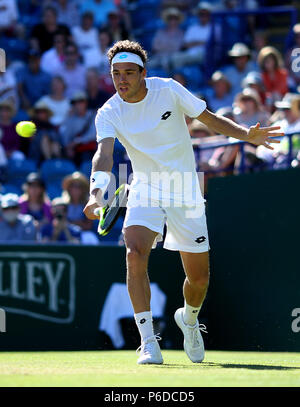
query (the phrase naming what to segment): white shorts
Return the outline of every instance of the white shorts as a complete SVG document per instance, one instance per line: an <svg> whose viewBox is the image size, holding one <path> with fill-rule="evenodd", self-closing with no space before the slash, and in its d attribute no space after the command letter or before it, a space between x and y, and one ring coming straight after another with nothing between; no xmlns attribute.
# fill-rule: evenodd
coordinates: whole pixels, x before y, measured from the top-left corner
<svg viewBox="0 0 300 407"><path fill-rule="evenodd" d="M137 225L144 226L153 231L158 233L154 242L153 247L155 249L157 242L162 241L164 225L166 222L167 232L163 248L170 250L198 253L209 251L209 243L204 202L198 206L193 208L186 206L177 207L147 206L127 207L126 214L123 226L123 230L130 226Z"/></svg>

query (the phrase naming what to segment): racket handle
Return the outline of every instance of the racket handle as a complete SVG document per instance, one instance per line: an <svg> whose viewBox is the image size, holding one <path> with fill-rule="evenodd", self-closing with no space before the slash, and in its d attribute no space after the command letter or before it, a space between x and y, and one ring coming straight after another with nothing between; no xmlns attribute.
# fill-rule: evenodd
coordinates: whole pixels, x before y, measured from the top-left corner
<svg viewBox="0 0 300 407"><path fill-rule="evenodd" d="M96 209L95 207L94 214L94 215L99 217L101 212L102 207L101 209L101 207L97 207Z"/></svg>

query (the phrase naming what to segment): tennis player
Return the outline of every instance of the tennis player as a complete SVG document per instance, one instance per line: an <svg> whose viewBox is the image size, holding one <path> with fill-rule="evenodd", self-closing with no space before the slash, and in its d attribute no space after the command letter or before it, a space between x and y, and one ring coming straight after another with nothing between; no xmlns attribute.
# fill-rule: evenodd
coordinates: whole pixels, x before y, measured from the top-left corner
<svg viewBox="0 0 300 407"><path fill-rule="evenodd" d="M205 352L201 331L205 329L198 322L198 315L206 295L209 282L209 242L203 200L195 167L195 161L190 137L185 120L185 115L196 118L215 132L257 145L262 145L269 149L274 149L270 144L280 142L269 137L282 135L274 132L280 127L271 127L261 128L259 123L247 129L226 118L217 115L207 110L205 101L196 97L176 81L156 77L146 78L146 68L147 54L139 43L126 40L117 42L108 51L112 77L116 92L98 111L95 119L98 147L93 158L91 179L90 198L84 210L85 215L90 219L95 219L94 210L102 205L102 198L108 186L113 163L114 140L116 136L124 146L131 161L133 170L133 178L129 194L123 230L126 247L127 275L127 285L134 312L135 320L141 336L141 344L138 364L162 364L163 360L157 337L153 331L152 315L150 307L150 288L147 268L150 251L162 237L164 225L168 226L163 248L180 252L184 271L186 276L183 287L184 305L175 312L174 318L184 337L184 349L191 362L198 363L203 361ZM175 182L161 184L166 175Z"/></svg>

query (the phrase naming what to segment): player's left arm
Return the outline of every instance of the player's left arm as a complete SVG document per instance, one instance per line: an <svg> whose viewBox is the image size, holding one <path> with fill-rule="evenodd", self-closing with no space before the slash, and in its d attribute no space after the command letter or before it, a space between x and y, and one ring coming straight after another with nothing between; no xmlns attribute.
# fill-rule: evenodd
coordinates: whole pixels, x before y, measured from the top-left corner
<svg viewBox="0 0 300 407"><path fill-rule="evenodd" d="M229 119L211 112L207 109L206 109L196 118L203 123L212 130L217 133L222 134L226 136L235 138L244 141L248 142L255 145L262 145L271 150L275 149L269 144L276 143L280 143L280 140L272 139L272 137L277 137L285 135L275 131L280 130L280 126L260 127L260 123L257 123L255 126L251 126L249 129L240 125Z"/></svg>

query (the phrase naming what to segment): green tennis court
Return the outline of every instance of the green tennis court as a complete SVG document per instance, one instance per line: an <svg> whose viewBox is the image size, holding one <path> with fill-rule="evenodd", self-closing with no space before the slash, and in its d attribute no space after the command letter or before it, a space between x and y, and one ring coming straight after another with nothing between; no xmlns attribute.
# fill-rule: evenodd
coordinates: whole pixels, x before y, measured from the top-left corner
<svg viewBox="0 0 300 407"><path fill-rule="evenodd" d="M161 365L137 366L135 351L107 351L55 352L4 352L0 354L0 386L15 386L19 387L34 386L55 386L85 387L90 386L111 387L133 387L140 386L153 387L168 386L172 387L233 386L242 386L251 387L262 386L273 387L300 386L300 354L296 353L225 352L221 351L207 351L205 361L201 364L194 364L189 361L183 351L165 351L163 353L165 363Z"/></svg>

